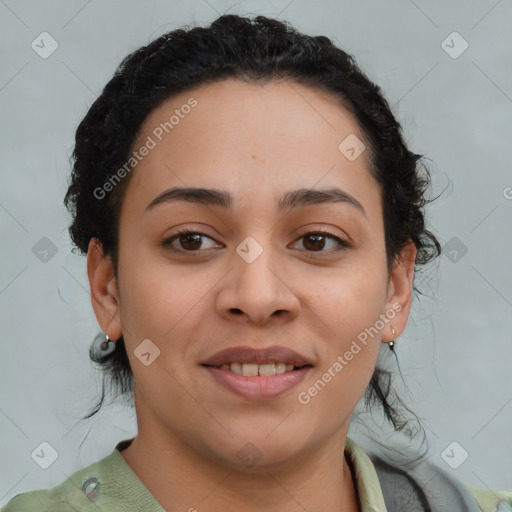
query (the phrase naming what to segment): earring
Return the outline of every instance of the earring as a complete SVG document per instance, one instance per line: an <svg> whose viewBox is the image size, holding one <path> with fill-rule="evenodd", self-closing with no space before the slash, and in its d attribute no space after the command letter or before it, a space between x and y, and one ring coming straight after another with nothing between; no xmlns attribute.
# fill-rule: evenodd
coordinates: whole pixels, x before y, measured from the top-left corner
<svg viewBox="0 0 512 512"><path fill-rule="evenodd" d="M104 334L100 332L95 338L90 348L90 357L93 361L98 363L102 363L106 357L112 353L115 349L116 345L114 341L110 340L108 334Z"/></svg>
<svg viewBox="0 0 512 512"><path fill-rule="evenodd" d="M394 351L394 348L396 340L391 340L388 344L390 350L393 351ZM391 332L393 336L395 333L396 332L394 328L391 328Z"/></svg>

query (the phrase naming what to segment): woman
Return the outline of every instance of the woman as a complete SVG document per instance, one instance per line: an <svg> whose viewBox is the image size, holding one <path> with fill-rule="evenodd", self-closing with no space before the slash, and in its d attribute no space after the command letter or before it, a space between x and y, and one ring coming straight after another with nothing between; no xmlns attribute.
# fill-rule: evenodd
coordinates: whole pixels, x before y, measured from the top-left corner
<svg viewBox="0 0 512 512"><path fill-rule="evenodd" d="M396 464L365 453L347 434L354 408L364 396L367 403L379 401L396 431L406 425L399 405L392 405L388 374L376 366L381 346L392 347L405 328L411 306L415 269L440 255L439 241L425 227L423 208L430 175L403 142L400 128L379 88L364 75L352 58L324 37L309 37L276 20L225 15L206 28L171 31L126 58L77 129L73 174L65 201L74 218L69 232L76 246L86 254L93 310L104 334L91 347L91 359L102 364L117 389L134 397L138 426L137 437L120 442L109 456L79 471L56 488L27 492L13 498L3 511L40 510L171 511L379 511L412 510L489 511L507 507L512 495L469 487L420 456L420 464Z"/></svg>

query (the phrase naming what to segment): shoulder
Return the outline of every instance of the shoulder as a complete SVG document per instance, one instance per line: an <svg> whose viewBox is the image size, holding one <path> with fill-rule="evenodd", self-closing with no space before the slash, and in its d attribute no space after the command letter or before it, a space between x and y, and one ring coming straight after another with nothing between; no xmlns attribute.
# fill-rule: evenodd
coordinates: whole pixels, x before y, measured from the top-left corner
<svg viewBox="0 0 512 512"><path fill-rule="evenodd" d="M480 508L483 512L512 511L512 491L504 491L492 490L476 487L467 483L466 486L470 491L477 502Z"/></svg>
<svg viewBox="0 0 512 512"><path fill-rule="evenodd" d="M0 512L96 512L100 510L115 510L119 512L130 512L134 510L143 510L147 512L165 512L124 459L119 450L132 441L126 440L119 443L111 453L96 462L76 471L59 484L49 489L38 489L19 494L13 497Z"/></svg>
<svg viewBox="0 0 512 512"><path fill-rule="evenodd" d="M51 510L55 512L63 512L70 510L67 502L63 502L62 497L52 495L52 491L48 489L41 489L26 492L16 495L9 501L5 507L0 509L0 512L31 512L36 511L45 512L49 512L51 506Z"/></svg>
<svg viewBox="0 0 512 512"><path fill-rule="evenodd" d="M92 510L95 505L92 501L88 500L85 495L80 489L76 489L73 485L66 481L51 489L41 489L33 490L21 493L13 497L4 507L0 509L0 512L85 512Z"/></svg>
<svg viewBox="0 0 512 512"><path fill-rule="evenodd" d="M96 462L76 471L70 476L54 487L46 489L38 489L25 492L18 494L12 498L7 504L0 508L0 512L86 512L97 508L97 504L87 496L86 491L93 489L98 485L95 478L91 479L91 475L100 475L104 469L106 464L112 457L108 456Z"/></svg>
<svg viewBox="0 0 512 512"><path fill-rule="evenodd" d="M415 496L420 511L427 503L432 510L446 510L447 505L451 511L478 512L512 511L512 491L502 491L477 487L458 479L452 474L434 462L427 459L413 467L406 468L398 464L393 464L379 456L372 454L371 459L380 480L382 490L388 510L400 509L400 504L411 502L411 496Z"/></svg>
<svg viewBox="0 0 512 512"><path fill-rule="evenodd" d="M23 512L33 510L44 510L48 504L47 495L47 490L38 490L36 491L31 491L19 494L15 496L9 501L5 507L0 509L1 512Z"/></svg>

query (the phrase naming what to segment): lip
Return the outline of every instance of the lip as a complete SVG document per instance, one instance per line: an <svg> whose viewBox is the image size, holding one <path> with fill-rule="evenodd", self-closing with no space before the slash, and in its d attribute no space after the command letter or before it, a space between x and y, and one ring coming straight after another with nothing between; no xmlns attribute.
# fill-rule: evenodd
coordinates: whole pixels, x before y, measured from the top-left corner
<svg viewBox="0 0 512 512"><path fill-rule="evenodd" d="M293 364L298 367L309 365L313 366L311 362L304 356L293 350L283 346L273 346L261 349L257 349L247 346L235 346L219 351L202 363L202 365L207 366L219 367L224 364L230 364L236 362L243 364L246 363L258 364L283 362L286 364Z"/></svg>
<svg viewBox="0 0 512 512"><path fill-rule="evenodd" d="M306 378L307 374L313 369L312 366L305 366L282 374L278 374L271 376L248 376L240 375L230 371L211 366L203 366L212 375L215 380L225 388L242 397L252 400L259 400L271 398L280 395L291 388L297 385Z"/></svg>

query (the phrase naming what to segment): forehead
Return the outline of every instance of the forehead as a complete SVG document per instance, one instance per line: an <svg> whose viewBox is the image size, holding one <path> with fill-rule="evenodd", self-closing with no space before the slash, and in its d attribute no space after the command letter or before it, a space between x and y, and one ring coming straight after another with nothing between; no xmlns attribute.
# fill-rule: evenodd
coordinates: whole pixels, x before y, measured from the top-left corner
<svg viewBox="0 0 512 512"><path fill-rule="evenodd" d="M291 189L339 187L360 199L361 203L379 200L378 186L368 171L366 150L355 160L350 160L340 149L340 143L353 137L362 142L364 137L355 117L328 93L289 81L272 81L263 85L243 82L237 79L227 79L181 93L165 101L146 118L131 149L138 152L143 146L151 147L135 166L123 205L128 203L141 213L158 194L172 187L201 187L230 190L235 199L233 205L272 202Z"/></svg>

